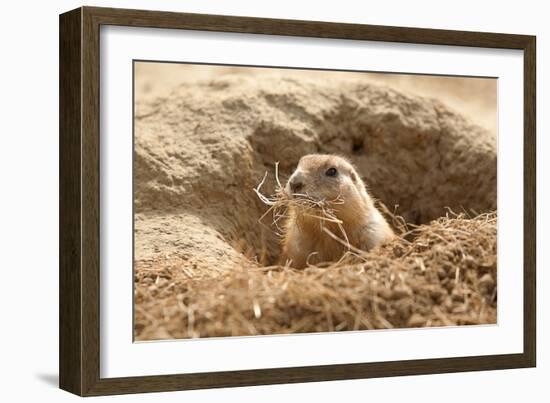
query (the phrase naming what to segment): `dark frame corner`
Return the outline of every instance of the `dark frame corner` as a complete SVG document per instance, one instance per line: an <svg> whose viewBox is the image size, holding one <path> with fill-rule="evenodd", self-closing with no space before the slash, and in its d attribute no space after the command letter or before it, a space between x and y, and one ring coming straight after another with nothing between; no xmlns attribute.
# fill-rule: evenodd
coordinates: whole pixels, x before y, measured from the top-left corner
<svg viewBox="0 0 550 403"><path fill-rule="evenodd" d="M60 15L60 223L60 244L59 307L60 331L59 357L60 363L60 388L82 396L271 384L334 380L531 367L536 366L536 126L536 40L534 36L319 22L286 20L86 7L82 7ZM517 49L524 50L524 353L516 354L355 364L319 366L121 378L100 378L99 312L99 34L101 25L115 25L330 38Z"/></svg>

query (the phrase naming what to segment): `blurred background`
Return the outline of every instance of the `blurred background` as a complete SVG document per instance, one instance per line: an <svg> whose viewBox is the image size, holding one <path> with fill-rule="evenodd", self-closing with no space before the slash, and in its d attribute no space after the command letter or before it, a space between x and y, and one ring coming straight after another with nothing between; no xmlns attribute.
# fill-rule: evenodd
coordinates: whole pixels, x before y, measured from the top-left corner
<svg viewBox="0 0 550 403"><path fill-rule="evenodd" d="M491 78L483 78L383 73L359 72L354 73L317 70L310 70L252 67L199 65L195 64L144 62L135 62L135 99L139 101L166 95L174 88L185 82L195 82L199 80L207 80L226 74L254 76L262 77L268 75L284 75L290 77L298 77L304 74L312 78L317 77L329 80L343 77L351 79L360 78L373 83L383 84L402 92L433 98L437 99L468 118L475 123L495 134L497 133L497 79Z"/></svg>

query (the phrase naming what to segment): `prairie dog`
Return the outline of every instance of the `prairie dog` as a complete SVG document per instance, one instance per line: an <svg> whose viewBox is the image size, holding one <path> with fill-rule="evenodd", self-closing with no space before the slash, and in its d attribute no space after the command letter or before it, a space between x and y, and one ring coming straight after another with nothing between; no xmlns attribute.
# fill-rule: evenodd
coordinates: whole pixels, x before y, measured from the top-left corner
<svg viewBox="0 0 550 403"><path fill-rule="evenodd" d="M342 257L347 248L341 240L345 238L355 248L367 251L392 239L395 235L367 192L365 185L353 166L349 161L340 156L313 154L301 158L296 169L287 182L285 192L288 197L296 200L301 197L316 201L324 201L336 217L341 221L341 225L318 218L320 210L317 215L314 209L291 205L285 227L283 242L283 253L285 258L290 261L293 268L303 268L309 263L335 261ZM337 236L340 240L335 239L326 230Z"/></svg>

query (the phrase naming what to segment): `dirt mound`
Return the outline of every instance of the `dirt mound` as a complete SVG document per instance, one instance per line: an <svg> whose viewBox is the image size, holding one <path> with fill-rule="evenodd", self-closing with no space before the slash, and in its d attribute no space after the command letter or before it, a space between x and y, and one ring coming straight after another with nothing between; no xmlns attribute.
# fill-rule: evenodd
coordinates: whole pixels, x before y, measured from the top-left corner
<svg viewBox="0 0 550 403"><path fill-rule="evenodd" d="M454 218L442 218L428 225L419 226L411 235L414 240L410 242L400 239L358 258L351 255L347 261L324 268L313 267L300 271L282 267L260 267L251 264L234 266L231 270L224 270L213 264L208 268L190 268L180 259L154 259L139 262L136 268L136 313L135 330L137 340L177 338L375 329L496 323L496 214L485 214L474 219Z"/></svg>
<svg viewBox="0 0 550 403"><path fill-rule="evenodd" d="M287 178L302 155L315 152L335 153L347 156L356 164L372 194L391 209L398 204L398 211L408 222L426 223L445 214L445 207L481 213L496 210L496 142L493 134L473 124L435 100L403 94L387 87L368 84L358 79L312 80L273 76L261 78L242 75L225 75L218 78L180 85L170 95L135 103L135 251L136 263L150 259L180 259L187 268L198 266L232 267L243 262L242 251L248 249L264 263L272 263L278 254L278 243L270 229L257 223L265 208L252 191L266 171L273 172L273 165L279 161L282 181ZM275 186L271 175L264 189L269 194Z"/></svg>

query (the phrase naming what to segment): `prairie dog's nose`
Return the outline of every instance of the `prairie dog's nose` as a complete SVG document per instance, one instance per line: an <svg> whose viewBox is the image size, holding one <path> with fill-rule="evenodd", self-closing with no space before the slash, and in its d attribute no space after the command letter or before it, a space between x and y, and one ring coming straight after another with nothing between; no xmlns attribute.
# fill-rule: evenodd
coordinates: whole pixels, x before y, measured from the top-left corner
<svg viewBox="0 0 550 403"><path fill-rule="evenodd" d="M292 193L297 193L301 191L304 187L303 177L300 173L296 173L290 178L289 182L289 186Z"/></svg>

